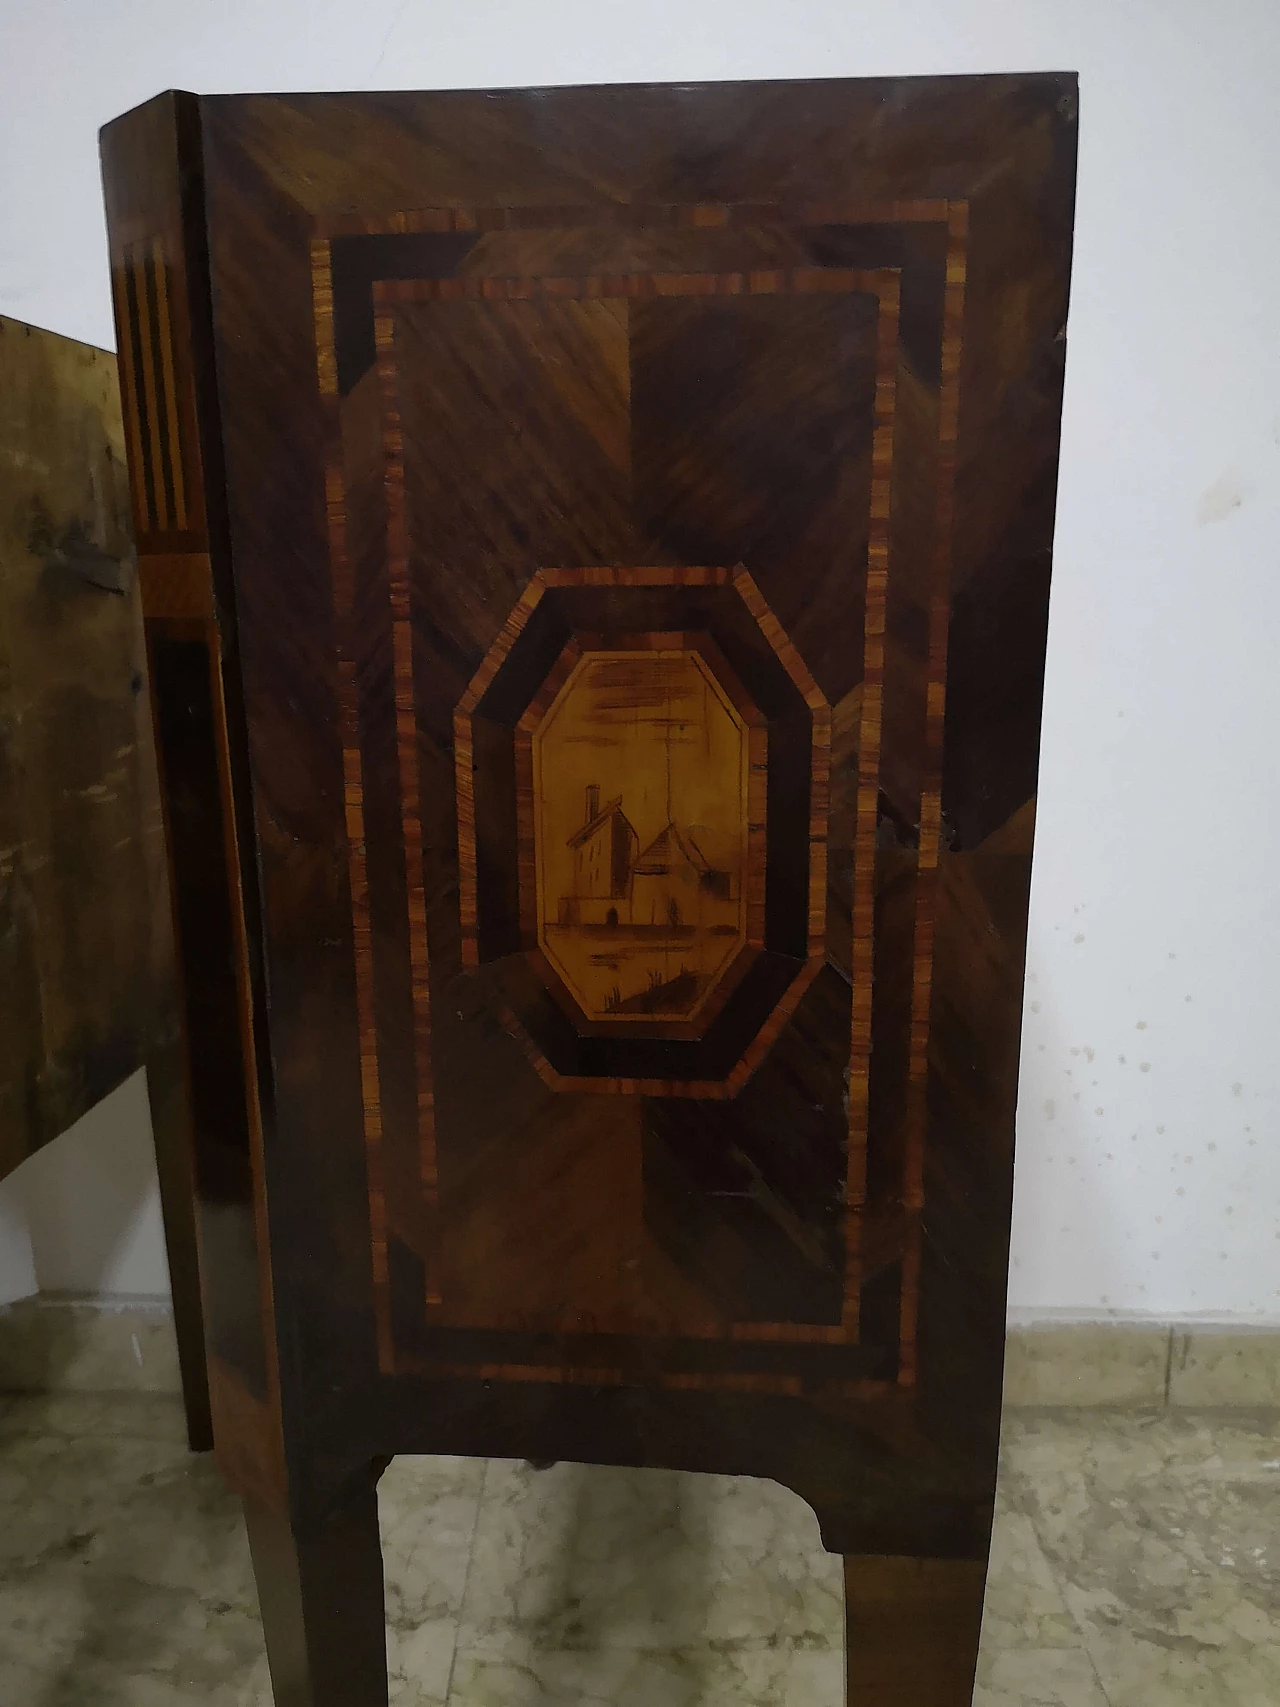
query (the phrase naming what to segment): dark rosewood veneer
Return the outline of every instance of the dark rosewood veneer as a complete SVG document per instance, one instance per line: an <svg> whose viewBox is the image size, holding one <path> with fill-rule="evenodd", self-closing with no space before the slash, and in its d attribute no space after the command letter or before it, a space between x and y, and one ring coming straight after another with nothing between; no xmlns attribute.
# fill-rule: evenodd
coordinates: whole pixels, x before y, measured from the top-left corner
<svg viewBox="0 0 1280 1707"><path fill-rule="evenodd" d="M277 1701L290 1707L383 1707L387 1692L375 1479L394 1453L472 1453L760 1474L798 1490L847 1564L850 1699L869 1707L963 1707L972 1692L995 1483L1021 1003L1077 151L1075 78L1032 76L401 94L157 98L102 133L123 392L181 958L216 1451L248 1514Z"/></svg>

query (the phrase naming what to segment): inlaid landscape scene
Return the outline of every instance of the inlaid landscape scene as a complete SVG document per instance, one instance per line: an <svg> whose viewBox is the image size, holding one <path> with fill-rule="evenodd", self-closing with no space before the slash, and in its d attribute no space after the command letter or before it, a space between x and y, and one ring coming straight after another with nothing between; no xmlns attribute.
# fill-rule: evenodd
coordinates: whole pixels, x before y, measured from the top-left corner
<svg viewBox="0 0 1280 1707"><path fill-rule="evenodd" d="M565 682L534 737L534 784L538 926L540 946L589 1018L630 1022L690 1018L746 940L747 729L725 691L696 651L672 649L585 653Z"/></svg>

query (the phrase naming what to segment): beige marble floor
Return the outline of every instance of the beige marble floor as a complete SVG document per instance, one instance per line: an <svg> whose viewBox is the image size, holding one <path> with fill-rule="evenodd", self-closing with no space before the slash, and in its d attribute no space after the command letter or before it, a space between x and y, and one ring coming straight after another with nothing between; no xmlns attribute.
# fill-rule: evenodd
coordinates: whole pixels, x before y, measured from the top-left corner
<svg viewBox="0 0 1280 1707"><path fill-rule="evenodd" d="M836 1707L844 1700L840 1566L820 1551L815 1521L802 1502L772 1484L670 1474L441 1459L399 1459L381 1489L394 1707ZM1064 1412L1017 1412L1010 1416L975 1707L1273 1707L1280 1702L1280 1422L1275 1415ZM0 1702L5 1707L268 1707L271 1698L239 1510L209 1463L184 1451L178 1407L166 1398L0 1399Z"/></svg>

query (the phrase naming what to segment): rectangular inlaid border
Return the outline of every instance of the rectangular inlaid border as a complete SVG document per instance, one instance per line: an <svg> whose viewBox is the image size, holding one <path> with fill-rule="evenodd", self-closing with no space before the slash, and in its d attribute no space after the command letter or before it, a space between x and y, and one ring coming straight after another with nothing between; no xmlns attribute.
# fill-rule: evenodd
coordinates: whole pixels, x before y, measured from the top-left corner
<svg viewBox="0 0 1280 1707"><path fill-rule="evenodd" d="M885 628L890 562L892 474L898 355L900 292L896 286L891 299L881 299L881 317L887 324L879 342L872 458L871 524L869 533L864 622L864 651L854 846L851 959L851 1014L848 1113L848 1154L846 1187L844 1327L850 1340L858 1339L862 1274L862 1224L865 1211L872 1028L875 904L875 861L883 722Z"/></svg>
<svg viewBox="0 0 1280 1707"><path fill-rule="evenodd" d="M331 262L328 242L312 241L311 252L319 393L326 411L325 500L336 637L336 687L340 713L349 904L351 909L364 1143L365 1147L377 1358L381 1373L395 1373L396 1358L391 1318L385 1169L382 1148L382 1119L378 1067L370 906L365 848L363 771L358 710L358 683L354 636L354 573L347 547L342 431L335 359Z"/></svg>
<svg viewBox="0 0 1280 1707"><path fill-rule="evenodd" d="M548 586L731 584L801 693L812 715L808 960L727 1079L707 1082L574 1078L556 1072L520 1026L508 1023L538 1074L560 1091L722 1099L736 1096L778 1038L824 963L832 708L744 566L735 569L655 566L536 570L454 712L455 782L458 799L460 895L464 964L478 964L472 715ZM662 297L790 294L790 290L872 294L877 298L876 371L868 565L886 582L889 551L890 496L900 303L900 274L887 269L800 269L763 273L630 275L564 279L398 280L373 282L375 341L384 413L384 439L391 518L392 584L407 580L409 545L403 526L403 446L396 395L394 309L419 302L527 300L538 297ZM841 1324L731 1322L716 1338L853 1346L858 1338L860 1272L855 1258L846 1262ZM880 753L879 709L865 721L870 744L860 759L860 779L870 791L871 829L854 854L874 865L874 828ZM518 848L522 867L532 865L534 834L531 803L518 792ZM860 1196L865 1168L865 1106L863 1144L851 1147L851 1175ZM883 594L878 613L868 604L871 649L883 649ZM522 870L522 936L534 928L524 909L531 872ZM866 919L866 959L870 964L872 920ZM438 1288L429 1286L429 1303L439 1302ZM857 1076L864 1084L868 1076L865 1059ZM856 1096L851 1099L851 1125L856 1118ZM879 708L875 693L863 702Z"/></svg>
<svg viewBox="0 0 1280 1707"><path fill-rule="evenodd" d="M423 855L421 786L410 602L409 548L405 493L403 442L393 350L379 335L376 348L385 452L384 485L387 507L387 560L391 614L396 745L407 908L419 1170L425 1221L426 1298L429 1304L440 1302L439 1247L439 1195L431 1050L429 964Z"/></svg>
<svg viewBox="0 0 1280 1707"><path fill-rule="evenodd" d="M655 584L688 584L694 575L730 580L807 703L813 719L808 957L805 965L731 1072L722 1080L579 1078L557 1073L520 1027L516 1035L538 1074L560 1091L725 1100L738 1094L782 1032L821 968L825 947L827 828L830 794L831 708L744 566L727 571L721 568L542 569L534 574L454 714L455 772L458 795L460 907L464 965L478 964L477 873L474 834L473 742L468 720L542 596L544 585L605 585L645 576ZM874 295L878 301L872 483L869 524L869 562L880 562L887 577L890 493L901 276L897 268L801 268L753 272L590 275L581 278L543 277L380 280L372 286L378 361L394 364L394 310L401 305L438 301L504 301L543 298L600 299L825 293ZM879 718L867 730L875 746L863 769L868 771L873 815L878 788ZM865 1164L865 1103L861 1146L850 1145L859 1203ZM532 816L527 811L519 818L518 835L522 859L532 858ZM386 447L389 463L403 453L399 443L388 436ZM856 1309L851 1309L842 1332L857 1337ZM869 844L861 851L874 860L874 816ZM866 921L869 962L872 921Z"/></svg>
<svg viewBox="0 0 1280 1707"><path fill-rule="evenodd" d="M928 1054L940 834L947 650L963 330L969 224L969 203L956 201L948 208L940 402L938 486L936 500L935 547L931 589L925 737L925 767L921 801L914 945L904 1196L908 1233L903 1263L900 1327L899 1384L914 1385L924 1209L924 1161L928 1121L927 1096Z"/></svg>
<svg viewBox="0 0 1280 1707"><path fill-rule="evenodd" d="M401 305L437 301L603 300L612 299L645 300L699 296L838 294L861 292L882 296L891 277L896 281L897 269L859 269L811 267L752 271L612 274L505 278L471 275L439 279L375 280L373 287L375 322L385 310Z"/></svg>
<svg viewBox="0 0 1280 1707"><path fill-rule="evenodd" d="M541 209L424 209L375 218L347 217L327 224L312 244L319 386L332 412L325 474L331 541L335 541L335 603L349 625L351 588L340 598L337 571L345 552L342 500L341 428L338 409L329 236L342 234L549 228L559 225L662 225L683 229L776 221L803 225L943 223L948 227L940 420L939 496L925 724L929 769L922 801L913 966L907 1197L909 1231L905 1243L900 1314L899 1383L913 1382L919 1281L929 1001L931 993L945 679L945 657L968 211L967 202L932 201L826 204L798 208L769 204ZM375 1055L371 1088L365 1058L366 1019L372 1023L371 957L356 954L358 986L380 1367L395 1369L386 1268L386 1215L374 1208L382 1193L381 1130ZM864 759L869 739L878 747L882 712L884 595L871 557L864 642L873 691L862 698L856 850L874 845L874 804L867 810L870 781ZM865 1203L866 1075L855 1081L851 1058L850 1145L846 1247L849 1275L859 1273L861 1222ZM354 661L338 641L349 831L363 828ZM403 285L429 287L409 300L524 296L526 281L463 281L381 281L374 290ZM877 503L877 476L892 466L892 386L896 371L896 353L889 373L878 365L873 463L873 512ZM848 269L814 269L736 274L727 294L773 292L800 276L800 289L834 288L816 280ZM607 294L604 277L587 281L552 280L551 295ZM857 1010L851 1033L851 1049L869 1061L869 1013ZM351 862L354 925L358 893L368 921L362 845ZM873 877L861 885L855 899L855 943L859 916L871 910ZM682 274L695 292L713 292L710 280L726 275ZM884 588L888 569L888 491L883 497L884 548ZM576 1376L538 1367L529 1377L552 1380ZM886 388L890 398L887 433L881 411ZM432 292L431 285L458 285L457 293ZM856 1324L846 1318L839 1336L856 1333ZM694 1378L697 1385L723 1384L711 1376Z"/></svg>
<svg viewBox="0 0 1280 1707"><path fill-rule="evenodd" d="M952 204L945 199L925 198L886 202L840 201L795 204L790 202L650 203L593 202L551 206L488 207L472 205L437 206L367 215L355 210L334 214L316 224L316 234L322 238L367 235L414 235L434 233L569 229L652 229L689 230L779 225L789 228L831 225L893 225L947 222Z"/></svg>

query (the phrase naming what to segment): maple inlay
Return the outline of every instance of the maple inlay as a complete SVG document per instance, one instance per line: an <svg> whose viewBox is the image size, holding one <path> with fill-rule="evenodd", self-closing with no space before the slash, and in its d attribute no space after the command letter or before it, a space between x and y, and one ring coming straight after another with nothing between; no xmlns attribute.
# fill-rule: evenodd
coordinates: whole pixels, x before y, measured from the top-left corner
<svg viewBox="0 0 1280 1707"><path fill-rule="evenodd" d="M589 1018L634 1022L691 1017L746 941L747 731L742 719L703 659L692 650L666 649L646 651L589 651L580 659L533 735L537 913L540 945Z"/></svg>

